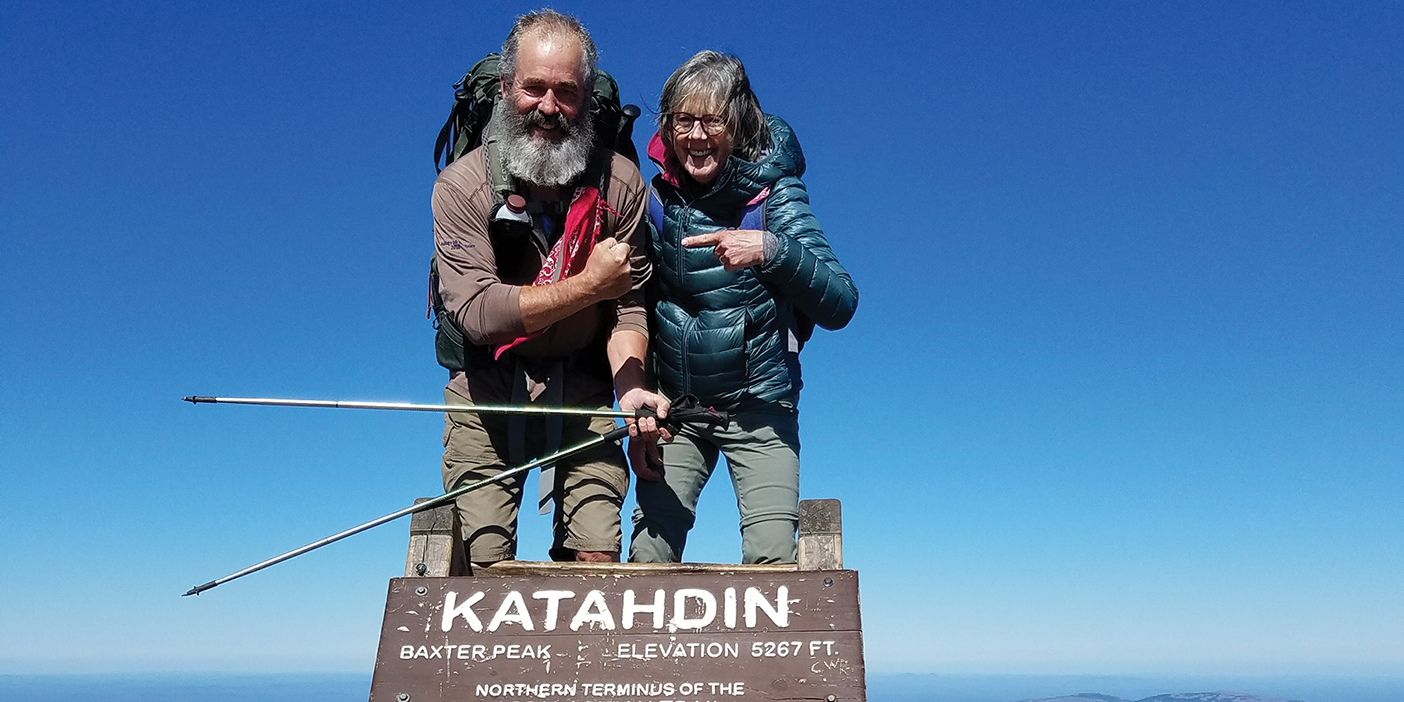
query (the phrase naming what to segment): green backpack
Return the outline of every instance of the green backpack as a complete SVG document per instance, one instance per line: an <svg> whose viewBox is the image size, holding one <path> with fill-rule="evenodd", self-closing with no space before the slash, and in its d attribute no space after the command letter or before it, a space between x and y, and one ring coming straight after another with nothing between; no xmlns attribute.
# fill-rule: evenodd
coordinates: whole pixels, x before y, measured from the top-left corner
<svg viewBox="0 0 1404 702"><path fill-rule="evenodd" d="M462 155L481 145L483 132L490 118L494 106L500 96L500 55L491 52L471 68L455 86L455 103L437 138L434 153L435 171L440 171ZM627 157L637 166L639 162L638 153L632 139L633 124L642 112L636 105L621 105L617 82L601 69L596 76L590 108L595 123L597 143Z"/></svg>
<svg viewBox="0 0 1404 702"><path fill-rule="evenodd" d="M483 134L500 94L500 55L491 53L474 65L455 86L455 103L436 141L434 159L436 171L441 171L458 158L481 145ZM636 148L632 140L633 123L642 112L636 105L621 105L617 82L605 71L597 71L590 108L594 119L597 144L627 157L637 166L639 162ZM492 362L491 354L487 349L469 345L463 332L452 319L439 294L439 279L436 257L431 257L429 280L429 307L436 330L435 347L438 364L450 370L466 370L473 365ZM494 201L500 207L505 194L494 176Z"/></svg>

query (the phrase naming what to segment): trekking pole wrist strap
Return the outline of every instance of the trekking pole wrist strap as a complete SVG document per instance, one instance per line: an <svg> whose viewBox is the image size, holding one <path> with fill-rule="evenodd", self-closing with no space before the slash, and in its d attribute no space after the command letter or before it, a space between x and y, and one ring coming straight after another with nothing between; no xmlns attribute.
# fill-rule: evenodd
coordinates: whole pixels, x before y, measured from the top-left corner
<svg viewBox="0 0 1404 702"><path fill-rule="evenodd" d="M726 412L703 406L694 395L683 395L672 403L666 418L658 418L654 408L643 407L636 410L636 418L652 417L656 419L661 426L675 433L685 425L695 425L701 427L709 426L721 428L728 424L729 418Z"/></svg>

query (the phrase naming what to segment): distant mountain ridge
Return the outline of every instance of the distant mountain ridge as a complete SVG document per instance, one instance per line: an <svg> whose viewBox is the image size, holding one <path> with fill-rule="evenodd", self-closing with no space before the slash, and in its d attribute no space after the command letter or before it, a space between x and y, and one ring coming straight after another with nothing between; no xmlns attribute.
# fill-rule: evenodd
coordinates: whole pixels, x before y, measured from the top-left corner
<svg viewBox="0 0 1404 702"><path fill-rule="evenodd" d="M1137 700L1128 700L1124 698L1094 693L1082 693L1074 695L1023 700L1022 702L1303 702L1299 700L1287 700L1282 698L1268 697L1230 692L1200 692L1198 693L1175 693L1158 695Z"/></svg>

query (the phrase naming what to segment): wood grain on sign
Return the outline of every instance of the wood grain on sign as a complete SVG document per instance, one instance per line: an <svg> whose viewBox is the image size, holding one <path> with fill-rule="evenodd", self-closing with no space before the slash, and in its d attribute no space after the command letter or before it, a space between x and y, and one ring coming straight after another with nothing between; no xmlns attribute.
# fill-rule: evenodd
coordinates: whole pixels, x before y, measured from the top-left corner
<svg viewBox="0 0 1404 702"><path fill-rule="evenodd" d="M410 529L410 538L405 573L405 577L444 577L468 572L460 546L458 516L451 503L413 514ZM429 498L417 498L416 505Z"/></svg>
<svg viewBox="0 0 1404 702"><path fill-rule="evenodd" d="M551 575L394 579L391 583L371 694L372 702L426 702L432 699L480 702L553 701L622 702L746 702L792 700L863 702L865 695L857 574L851 571L631 573L623 574L579 572L564 567Z"/></svg>
<svg viewBox="0 0 1404 702"><path fill-rule="evenodd" d="M800 500L799 507L799 522L797 546L799 570L842 570L841 504L838 499Z"/></svg>

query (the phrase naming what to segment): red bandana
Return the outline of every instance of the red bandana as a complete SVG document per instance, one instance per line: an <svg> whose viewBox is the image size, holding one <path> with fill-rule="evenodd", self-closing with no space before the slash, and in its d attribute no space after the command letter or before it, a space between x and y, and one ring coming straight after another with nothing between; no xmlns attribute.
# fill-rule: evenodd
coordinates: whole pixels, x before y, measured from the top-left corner
<svg viewBox="0 0 1404 702"><path fill-rule="evenodd" d="M549 252L533 285L538 286L558 282L579 273L583 268L599 236L605 211L613 212L595 187L581 187L576 189L568 210L563 234ZM494 352L494 358L499 359L508 350L541 334L544 329L523 336L497 347Z"/></svg>

